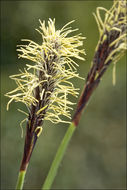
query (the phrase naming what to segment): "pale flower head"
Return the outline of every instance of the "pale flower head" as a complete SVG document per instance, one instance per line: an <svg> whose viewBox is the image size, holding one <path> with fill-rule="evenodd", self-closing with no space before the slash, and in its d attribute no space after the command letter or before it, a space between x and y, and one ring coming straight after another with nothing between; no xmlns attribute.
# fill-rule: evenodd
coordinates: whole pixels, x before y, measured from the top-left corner
<svg viewBox="0 0 127 190"><path fill-rule="evenodd" d="M78 91L70 81L71 78L75 77L80 78L76 67L79 65L72 59L75 58L82 60L85 59L81 56L85 54L84 50L79 48L83 45L84 36L83 38L80 34L72 36L71 33L77 31L77 29L72 30L69 25L74 21L72 21L67 24L60 30L56 30L55 25L55 19L53 20L49 19L48 26L45 26L45 21L41 22L40 20L40 29L36 30L41 34L42 40L43 41L39 44L31 40L21 40L27 43L26 45L18 45L17 51L19 52L18 57L23 58L33 62L29 64L26 64L26 68L24 68L24 71L20 71L20 74L9 76L17 83L17 88L10 92L6 94L10 99L7 106L7 110L9 108L9 104L14 100L16 102L23 102L27 106L29 113L28 113L30 121L34 117L37 123L36 125L39 126L41 125L43 120L49 120L56 123L59 122L67 122L69 121L64 121L60 118L61 114L70 119L71 118L70 111L72 108L73 103L68 99L68 95L70 94L77 97Z"/></svg>
<svg viewBox="0 0 127 190"><path fill-rule="evenodd" d="M104 57L106 57L105 64L106 64L111 61L115 63L116 62L122 57L125 52L125 51L127 48L127 4L126 0L114 0L113 5L110 10L108 10L102 7L98 7L96 12L97 13L93 15L95 16L97 22L100 34L100 39L96 48L97 49L99 45L105 43L105 47L108 53L109 54ZM105 12L104 19L104 21L102 20L100 12L102 11Z"/></svg>

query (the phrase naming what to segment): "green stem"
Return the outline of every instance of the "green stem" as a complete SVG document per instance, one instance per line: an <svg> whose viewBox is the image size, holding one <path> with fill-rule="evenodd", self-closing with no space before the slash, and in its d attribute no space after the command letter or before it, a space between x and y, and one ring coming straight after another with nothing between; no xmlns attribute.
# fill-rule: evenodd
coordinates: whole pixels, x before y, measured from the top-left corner
<svg viewBox="0 0 127 190"><path fill-rule="evenodd" d="M60 164L65 152L71 138L76 128L77 127L73 124L75 123L71 123L68 129L67 130L67 131L58 149L55 157L53 161L47 177L42 187L42 190L48 190L50 189L53 182L55 178L57 171L58 168Z"/></svg>
<svg viewBox="0 0 127 190"><path fill-rule="evenodd" d="M24 171L20 171L19 174L16 186L16 190L22 190L24 182L26 171L25 169Z"/></svg>

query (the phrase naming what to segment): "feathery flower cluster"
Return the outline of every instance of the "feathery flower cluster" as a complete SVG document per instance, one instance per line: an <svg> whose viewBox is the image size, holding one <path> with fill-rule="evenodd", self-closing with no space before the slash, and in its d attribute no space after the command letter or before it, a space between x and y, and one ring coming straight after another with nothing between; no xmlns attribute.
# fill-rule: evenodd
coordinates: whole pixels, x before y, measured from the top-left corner
<svg viewBox="0 0 127 190"><path fill-rule="evenodd" d="M113 62L115 67L115 63L122 57L125 52L125 51L127 48L127 4L126 0L114 0L114 2L112 8L109 10L106 9L102 7L98 7L97 10L96 14L94 14L95 17L97 22L100 34L100 39L96 48L96 52L94 59L94 61L95 65L98 61L98 58L100 58L100 62L103 63L101 64L98 63L98 70L100 70L103 66L103 64L107 64L107 65L111 62ZM105 11L105 17L104 22L102 19L100 15L100 10ZM103 48L103 54L101 50L101 49Z"/></svg>
<svg viewBox="0 0 127 190"><path fill-rule="evenodd" d="M55 19L53 20L49 19L47 28L45 25L45 21L42 23L39 19L40 23L40 30L36 29L42 35L42 42L40 45L30 40L21 40L27 42L27 45L19 45L17 50L20 54L19 53L18 57L27 59L33 62L33 64L26 64L24 71L20 71L20 74L10 76L11 79L15 80L17 87L16 89L6 94L10 99L7 106L7 110L9 108L9 104L14 100L16 102L23 102L27 107L29 111L29 121L34 122L35 128L41 125L44 119L55 123L60 122L69 122L61 120L60 116L63 115L70 118L70 110L73 103L66 98L70 94L74 96L78 96L78 91L69 80L74 77L80 78L77 72L76 66L78 66L76 62L71 58L76 58L81 60L85 60L80 54L85 54L85 50L80 50L79 47L83 45L82 39L86 39L79 34L71 37L70 34L71 33L78 30L76 29L72 30L71 27L67 27L74 21L72 21L67 24L60 30L55 30Z"/></svg>

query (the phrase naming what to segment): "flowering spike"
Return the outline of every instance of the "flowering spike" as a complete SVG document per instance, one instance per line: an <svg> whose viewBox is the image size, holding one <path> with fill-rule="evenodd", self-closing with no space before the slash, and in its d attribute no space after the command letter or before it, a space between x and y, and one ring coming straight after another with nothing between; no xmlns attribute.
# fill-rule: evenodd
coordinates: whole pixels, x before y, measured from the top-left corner
<svg viewBox="0 0 127 190"><path fill-rule="evenodd" d="M113 5L110 10L101 7L97 8L96 14L94 14L98 26L100 37L99 35L99 40L97 46L95 50L95 54L92 63L91 68L87 76L86 82L82 93L79 100L76 111L72 120L75 124L77 126L80 120L81 114L93 92L99 84L103 75L107 69L110 64L112 63L114 64L113 73L113 85L115 84L116 80L115 76L116 64L120 58L124 55L125 51L127 48L127 16L126 0L114 0ZM101 17L100 11L105 11L104 20Z"/></svg>
<svg viewBox="0 0 127 190"><path fill-rule="evenodd" d="M26 44L17 46L17 51L19 52L18 57L26 59L32 62L31 64L26 64L26 68L18 74L9 77L17 83L17 88L10 92L6 94L10 99L7 105L7 109L9 108L9 104L14 100L16 102L21 102L25 104L28 109L28 118L24 119L20 124L21 129L24 121L27 121L26 129L26 133L23 158L20 167L20 171L25 171L28 165L33 150L37 140L40 135L42 131L42 125L44 120L48 120L54 123L63 122L67 123L71 121L65 121L61 119L61 115L65 116L65 117L70 119L71 117L70 113L71 107L74 103L73 103L67 99L68 95L70 94L77 97L79 91L74 86L69 80L74 77L80 78L76 70L77 63L71 58L76 58L82 60L84 60L81 55L86 53L79 47L83 45L82 39L86 39L79 34L74 36L69 35L78 29L74 30L67 26L73 22L73 21L67 24L60 30L56 30L55 25L55 19L53 20L49 19L47 28L45 25L45 21L41 22L39 19L40 25L40 29L36 31L38 31L42 38L42 43L38 44L31 40L23 39L22 41L26 42ZM26 115L27 113L21 110L18 110ZM22 134L23 136L23 129Z"/></svg>
<svg viewBox="0 0 127 190"><path fill-rule="evenodd" d="M7 105L7 109L9 108L9 104L14 100L16 102L23 102L27 107L29 111L29 121L34 117L37 119L38 127L44 119L49 120L56 123L59 122L67 122L61 120L60 117L62 115L67 116L65 117L70 118L70 114L69 109L71 109L71 102L66 98L70 94L77 97L78 93L77 90L69 80L74 77L80 78L76 71L76 67L77 65L71 57L83 60L85 59L80 55L85 53L85 51L79 48L83 44L82 39L86 39L79 34L74 36L70 36L71 33L77 30L72 30L71 27L67 27L74 21L68 23L60 30L55 30L55 20L49 19L47 28L45 25L45 21L41 22L39 19L40 25L39 30L35 29L42 35L42 42L40 45L31 40L23 39L22 41L28 43L25 45L17 45L17 51L19 52L18 57L27 59L33 62L33 64L26 64L26 68L18 74L9 77L17 83L17 88L10 92L5 95L11 98Z"/></svg>

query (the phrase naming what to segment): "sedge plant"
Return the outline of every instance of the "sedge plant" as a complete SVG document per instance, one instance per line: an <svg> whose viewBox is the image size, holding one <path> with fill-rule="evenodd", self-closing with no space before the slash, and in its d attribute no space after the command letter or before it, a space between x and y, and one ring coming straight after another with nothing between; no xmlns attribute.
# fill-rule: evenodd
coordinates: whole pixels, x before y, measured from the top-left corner
<svg viewBox="0 0 127 190"><path fill-rule="evenodd" d="M42 23L40 19L40 30L36 29L40 34L42 39L42 43L38 44L31 40L22 40L27 44L18 45L17 50L19 52L18 57L31 61L31 64L27 64L23 71L20 70L20 73L9 77L17 83L17 88L6 94L10 99L7 105L7 109L9 109L9 106L12 101L21 102L26 105L28 111L27 113L19 109L19 111L25 114L26 118L20 123L21 127L23 122L26 121L26 135L25 140L24 151L19 173L16 189L22 189L23 187L24 179L31 156L36 143L42 131L42 127L44 120L48 120L54 123L64 122L65 123L70 123L71 116L70 111L74 103L68 100L68 95L71 95L77 97L79 89L74 87L74 86L70 80L75 77L81 78L77 72L77 68L78 64L72 58L83 60L85 59L81 56L86 54L84 50L80 48L83 44L84 37L81 36L81 34L72 35L72 31L73 32L77 31L77 29L73 29L69 26L73 21L68 23L60 30L56 30L55 25L55 20L49 19L47 27L44 20ZM61 119L61 116L64 116L65 120Z"/></svg>
<svg viewBox="0 0 127 190"><path fill-rule="evenodd" d="M74 103L70 102L67 97L70 94L74 96L78 96L78 89L76 89L70 81L71 78L76 77L80 78L76 68L77 64L72 58L83 60L85 59L81 55L85 55L85 51L80 48L83 44L84 37L79 34L71 37L72 32L75 32L77 29L72 30L70 26L69 26L73 21L67 24L60 30L55 30L55 20L49 19L47 28L45 25L45 21L40 23L40 30L36 30L41 34L42 39L42 43L38 44L30 40L23 40L28 44L19 45L17 49L20 58L28 59L32 64L26 64L26 68L18 74L9 77L17 83L17 88L6 94L10 99L7 106L7 110L12 101L24 103L28 110L28 114L22 110L19 110L27 116L21 123L22 124L26 120L26 133L23 158L21 164L16 189L22 189L27 168L36 142L42 131L42 126L45 120L49 120L54 123L65 122L70 124L65 135L59 147L46 179L42 187L43 190L50 189L56 175L59 166L69 142L79 123L83 111L87 104L89 99L101 81L103 75L111 63L114 63L113 78L113 85L115 82L115 66L118 61L124 54L127 48L126 39L127 41L127 28L126 15L127 13L125 0L114 0L113 5L110 10L100 7L97 8L96 14L94 14L98 27L100 36L95 51L91 66L87 76L83 90L78 102L76 110L71 122L67 120L63 121L60 116L62 115L71 120L70 111ZM104 21L102 20L100 12L105 11Z"/></svg>

